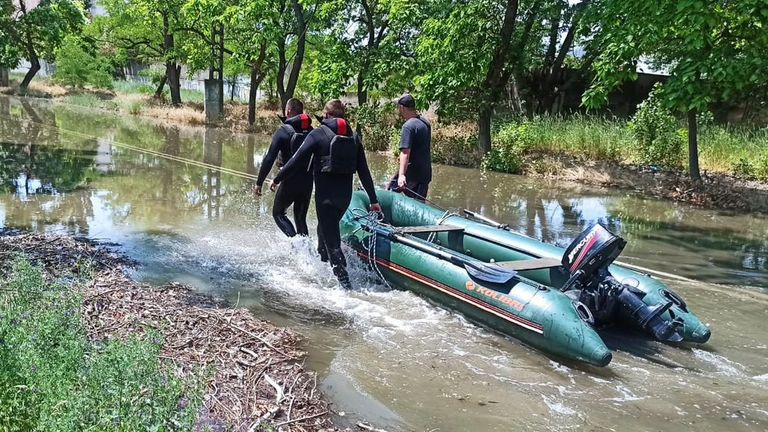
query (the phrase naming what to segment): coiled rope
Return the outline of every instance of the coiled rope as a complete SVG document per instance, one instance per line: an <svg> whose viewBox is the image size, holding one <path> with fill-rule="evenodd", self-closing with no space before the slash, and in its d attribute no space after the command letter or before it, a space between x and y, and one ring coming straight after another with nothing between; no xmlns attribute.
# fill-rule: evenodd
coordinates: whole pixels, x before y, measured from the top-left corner
<svg viewBox="0 0 768 432"><path fill-rule="evenodd" d="M355 220L361 223L360 227L353 231L353 235L364 228L367 225L378 225L385 226L389 228L394 228L390 225L385 223L383 214L378 212L368 211L358 208L354 208L349 210ZM371 235L368 236L367 242L361 242L366 252L369 263L386 287L391 290L391 286L384 276L379 267L377 260L376 254L378 235L377 230L371 230Z"/></svg>

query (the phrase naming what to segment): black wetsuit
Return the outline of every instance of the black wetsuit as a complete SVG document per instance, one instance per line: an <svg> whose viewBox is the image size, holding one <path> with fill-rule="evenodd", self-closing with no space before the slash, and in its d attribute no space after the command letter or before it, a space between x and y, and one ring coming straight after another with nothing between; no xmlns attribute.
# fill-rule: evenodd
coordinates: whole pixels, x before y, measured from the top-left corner
<svg viewBox="0 0 768 432"><path fill-rule="evenodd" d="M339 223L350 203L353 189L353 175L326 173L321 171L321 158L329 155L331 138L325 129L321 126L310 133L294 157L284 166L275 179L279 183L290 178L305 165L298 162L310 155L314 156L315 201L318 220L318 251L324 261L330 260L334 273L345 288L350 287L345 258L341 249L341 243ZM359 142L354 142L358 146L356 171L371 203L377 203L374 185L363 149ZM345 119L328 118L322 121L323 125L328 126L333 133L346 136L352 136L352 131Z"/></svg>
<svg viewBox="0 0 768 432"><path fill-rule="evenodd" d="M311 161L310 157L306 157L301 160L295 174L287 181L281 182L276 193L272 209L272 214L280 230L290 238L297 234L305 236L309 235L306 219L313 187L313 179L310 165ZM294 131L298 133L307 133L312 130L310 118L304 114L287 119L273 135L270 147L262 162L257 181L257 186L262 186L279 154L281 161L287 161L292 157L291 142ZM286 214L286 209L293 204L295 227Z"/></svg>

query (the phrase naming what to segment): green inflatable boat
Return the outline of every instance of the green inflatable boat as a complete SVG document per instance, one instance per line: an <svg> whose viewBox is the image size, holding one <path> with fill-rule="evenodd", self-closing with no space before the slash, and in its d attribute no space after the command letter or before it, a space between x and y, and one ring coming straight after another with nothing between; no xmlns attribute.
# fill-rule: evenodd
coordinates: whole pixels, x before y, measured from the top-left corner
<svg viewBox="0 0 768 432"><path fill-rule="evenodd" d="M349 208L340 224L342 239L387 282L398 288L410 290L460 312L474 320L550 354L599 366L606 366L613 356L595 329L614 324L634 326L659 341L704 343L710 338L710 330L688 308L684 301L658 279L612 264L626 243L599 224L591 226L564 249L512 232L507 227L466 210L463 215L441 210L396 193L377 190L384 216L369 213L369 203L365 192L355 192Z"/></svg>

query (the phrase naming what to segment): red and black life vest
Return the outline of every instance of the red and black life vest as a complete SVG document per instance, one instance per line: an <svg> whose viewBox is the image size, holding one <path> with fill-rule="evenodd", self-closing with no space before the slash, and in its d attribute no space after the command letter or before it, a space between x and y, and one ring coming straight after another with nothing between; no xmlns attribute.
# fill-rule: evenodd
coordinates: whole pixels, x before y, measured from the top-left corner
<svg viewBox="0 0 768 432"><path fill-rule="evenodd" d="M335 133L331 128L324 124L320 125L330 142L328 154L320 157L320 170L322 173L343 174L352 174L356 172L357 166L358 151L361 151L358 143L353 137L349 136L349 126L346 120L338 117L336 120L337 131Z"/></svg>

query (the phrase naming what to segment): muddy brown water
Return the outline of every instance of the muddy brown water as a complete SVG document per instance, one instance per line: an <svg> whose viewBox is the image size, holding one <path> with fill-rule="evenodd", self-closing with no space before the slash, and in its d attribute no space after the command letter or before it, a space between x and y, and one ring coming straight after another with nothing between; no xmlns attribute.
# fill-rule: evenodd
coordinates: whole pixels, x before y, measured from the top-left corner
<svg viewBox="0 0 768 432"><path fill-rule="evenodd" d="M149 282L180 281L253 310L257 314L306 335L309 367L321 373L323 390L346 419L365 419L389 431L632 430L768 431L768 220L765 216L704 210L617 191L437 165L430 198L444 207L473 209L534 237L565 246L590 222L601 221L630 241L621 260L689 278L694 281L666 280L712 328L713 338L704 346L672 347L608 331L602 335L614 352L614 362L602 369L561 362L472 323L410 293L386 289L358 263L351 264L358 291L339 290L329 269L315 258L311 243L282 238L270 217L271 196L256 200L248 191L269 137L237 135L223 130L163 126L151 121L53 103L2 97L0 101L0 227L73 234L117 243L141 264L135 276ZM369 155L376 179L381 185L393 168L389 157Z"/></svg>

